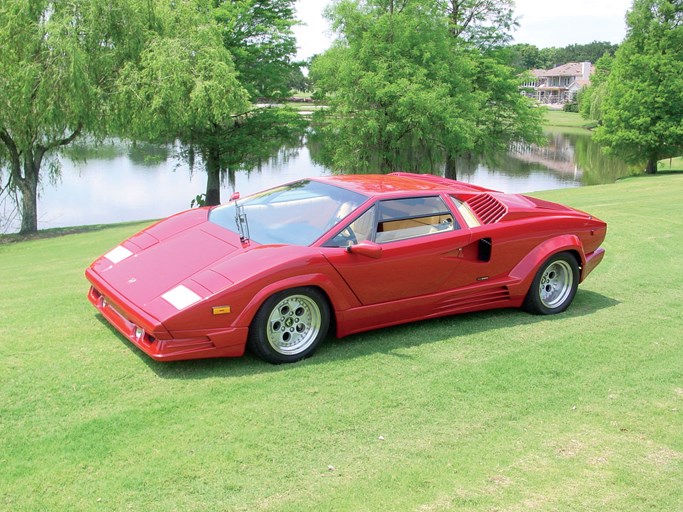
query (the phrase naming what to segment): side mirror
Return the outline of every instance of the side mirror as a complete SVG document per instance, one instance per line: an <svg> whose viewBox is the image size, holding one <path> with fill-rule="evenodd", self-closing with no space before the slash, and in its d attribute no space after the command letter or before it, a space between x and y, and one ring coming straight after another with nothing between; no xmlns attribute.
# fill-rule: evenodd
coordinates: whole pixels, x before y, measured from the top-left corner
<svg viewBox="0 0 683 512"><path fill-rule="evenodd" d="M382 248L379 244L369 241L363 241L359 243L354 245L350 245L346 248L347 252L361 255L376 259L380 257L382 253Z"/></svg>

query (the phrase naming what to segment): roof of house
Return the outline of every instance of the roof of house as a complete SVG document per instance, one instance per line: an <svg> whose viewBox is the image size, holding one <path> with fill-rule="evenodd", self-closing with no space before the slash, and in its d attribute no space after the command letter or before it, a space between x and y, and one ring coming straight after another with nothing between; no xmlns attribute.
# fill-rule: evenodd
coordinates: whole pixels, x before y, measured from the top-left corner
<svg viewBox="0 0 683 512"><path fill-rule="evenodd" d="M581 63L571 62L573 63L567 63L545 71L543 75L539 76L583 76L583 68ZM594 68L591 63L589 66L589 75L592 74Z"/></svg>

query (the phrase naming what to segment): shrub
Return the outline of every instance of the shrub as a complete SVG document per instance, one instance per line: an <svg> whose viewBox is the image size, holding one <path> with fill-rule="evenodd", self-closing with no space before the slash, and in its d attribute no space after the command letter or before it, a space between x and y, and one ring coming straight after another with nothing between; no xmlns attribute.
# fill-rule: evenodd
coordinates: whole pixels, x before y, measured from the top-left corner
<svg viewBox="0 0 683 512"><path fill-rule="evenodd" d="M578 102L574 101L566 103L563 106L563 111L566 112L571 112L578 113L579 111L579 106Z"/></svg>

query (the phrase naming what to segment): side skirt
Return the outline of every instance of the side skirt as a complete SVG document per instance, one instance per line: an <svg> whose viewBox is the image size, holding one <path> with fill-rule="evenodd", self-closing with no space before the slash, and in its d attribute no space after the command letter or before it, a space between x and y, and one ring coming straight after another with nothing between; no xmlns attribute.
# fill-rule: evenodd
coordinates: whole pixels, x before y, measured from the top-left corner
<svg viewBox="0 0 683 512"><path fill-rule="evenodd" d="M336 312L337 320L337 337L342 337L368 330L421 320L468 312L511 307L520 307L524 299L524 292L518 289L519 280L512 278L505 278L485 283L479 283L457 290L385 303L358 307Z"/></svg>

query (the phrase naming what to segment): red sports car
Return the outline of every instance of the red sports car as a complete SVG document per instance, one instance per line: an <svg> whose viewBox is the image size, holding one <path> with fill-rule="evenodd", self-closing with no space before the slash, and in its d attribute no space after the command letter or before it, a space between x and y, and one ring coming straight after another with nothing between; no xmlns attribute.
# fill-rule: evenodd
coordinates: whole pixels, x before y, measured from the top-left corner
<svg viewBox="0 0 683 512"><path fill-rule="evenodd" d="M246 347L271 363L293 362L311 355L333 325L337 337L392 325L454 314L495 308L522 307L535 314L562 313L572 302L578 286L603 258L606 223L588 214L561 205L521 195L503 193L431 175L396 173L387 175L359 175L319 177L293 182L216 207L190 210L161 221L136 234L95 261L85 272L92 286L88 297L101 314L132 343L155 359L164 361L242 355Z"/></svg>

